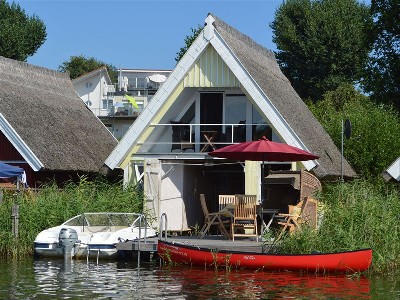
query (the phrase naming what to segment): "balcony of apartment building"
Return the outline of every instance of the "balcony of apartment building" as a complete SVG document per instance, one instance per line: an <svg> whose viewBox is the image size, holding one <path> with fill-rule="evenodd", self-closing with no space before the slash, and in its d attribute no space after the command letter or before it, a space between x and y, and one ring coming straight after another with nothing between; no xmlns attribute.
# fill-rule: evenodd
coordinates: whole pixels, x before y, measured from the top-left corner
<svg viewBox="0 0 400 300"><path fill-rule="evenodd" d="M108 108L108 115L109 117L122 118L134 118L136 119L143 109L143 103L137 101L139 108L135 108L131 103L115 102L112 106Z"/></svg>
<svg viewBox="0 0 400 300"><path fill-rule="evenodd" d="M128 91L154 91L158 90L162 83L160 82L153 82L149 80L148 79L147 77L145 78L136 77L132 79L134 80L129 80L129 82L127 86Z"/></svg>
<svg viewBox="0 0 400 300"><path fill-rule="evenodd" d="M141 73L133 72L127 72L123 74L119 80L121 89L123 91L127 91L131 92L136 96L140 96L147 97L151 98L165 81L170 72L165 72L165 75L156 73L149 71Z"/></svg>

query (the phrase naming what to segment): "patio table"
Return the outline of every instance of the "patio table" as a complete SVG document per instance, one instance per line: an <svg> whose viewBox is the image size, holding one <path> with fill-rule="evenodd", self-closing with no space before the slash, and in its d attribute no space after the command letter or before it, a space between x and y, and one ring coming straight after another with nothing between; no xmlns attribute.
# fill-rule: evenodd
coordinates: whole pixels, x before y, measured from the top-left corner
<svg viewBox="0 0 400 300"><path fill-rule="evenodd" d="M258 213L261 220L261 236L262 236L267 232L269 232L270 227L274 219L278 212L278 210L276 209L265 209L260 206L258 209ZM264 215L270 216L269 217L268 223L266 223L264 219Z"/></svg>

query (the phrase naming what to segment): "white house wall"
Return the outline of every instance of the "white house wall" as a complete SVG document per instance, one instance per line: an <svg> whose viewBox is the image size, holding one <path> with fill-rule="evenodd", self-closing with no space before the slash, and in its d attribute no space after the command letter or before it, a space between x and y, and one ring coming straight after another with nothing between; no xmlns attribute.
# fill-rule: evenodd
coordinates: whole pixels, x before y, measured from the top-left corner
<svg viewBox="0 0 400 300"><path fill-rule="evenodd" d="M74 86L75 90L84 103L91 109L96 116L107 116L108 114L107 109L103 109L102 106L103 92L104 92L103 88L107 86L106 78L103 74L99 73L94 75L93 76L79 82L74 82Z"/></svg>
<svg viewBox="0 0 400 300"><path fill-rule="evenodd" d="M103 122L116 139L120 140L123 136L129 129L131 125L131 123L127 123L127 121L123 119L114 118L112 119L111 119L104 121Z"/></svg>

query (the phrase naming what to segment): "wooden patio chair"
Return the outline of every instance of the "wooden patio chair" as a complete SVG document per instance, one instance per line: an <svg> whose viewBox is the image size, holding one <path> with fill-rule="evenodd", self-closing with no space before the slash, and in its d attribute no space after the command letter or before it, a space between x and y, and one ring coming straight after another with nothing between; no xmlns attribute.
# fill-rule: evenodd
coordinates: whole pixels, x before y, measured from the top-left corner
<svg viewBox="0 0 400 300"><path fill-rule="evenodd" d="M234 215L233 220L231 227L232 241L237 237L244 237L255 236L258 242L257 219L257 200L256 195L235 195ZM238 233L237 230L241 230Z"/></svg>
<svg viewBox="0 0 400 300"><path fill-rule="evenodd" d="M225 226L229 226L231 222L231 220L225 220L226 214L219 212L214 212L210 213L207 207L205 196L204 194L200 194L200 201L204 216L204 224L199 233L200 238L201 237L202 239L212 226L213 226L217 225L221 232L226 238L230 238L230 233L226 230Z"/></svg>
<svg viewBox="0 0 400 300"><path fill-rule="evenodd" d="M235 201L235 195L219 195L219 210L223 210L224 209L229 205L234 205Z"/></svg>
<svg viewBox="0 0 400 300"><path fill-rule="evenodd" d="M305 225L309 226L315 230L317 226L317 200L313 199L309 197L305 197L304 200L300 201L297 205L289 205L289 213L285 214L281 213L277 215L277 219L281 219L281 221L276 222L280 225L283 226L277 238L278 241L287 230L289 233L293 233L296 230L301 230L301 226Z"/></svg>

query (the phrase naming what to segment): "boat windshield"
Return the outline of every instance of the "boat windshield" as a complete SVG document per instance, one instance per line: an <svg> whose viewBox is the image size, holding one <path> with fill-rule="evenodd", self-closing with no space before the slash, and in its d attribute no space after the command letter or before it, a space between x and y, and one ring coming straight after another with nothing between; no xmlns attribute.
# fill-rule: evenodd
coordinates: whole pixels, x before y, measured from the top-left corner
<svg viewBox="0 0 400 300"><path fill-rule="evenodd" d="M144 217L142 215L134 213L84 213L86 214L79 215L65 222L63 225L72 226L106 226L139 227L140 220L142 219L142 222L141 226L145 228L146 224Z"/></svg>

